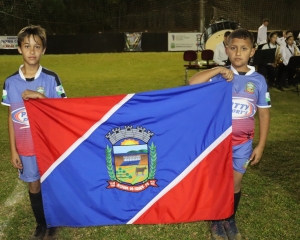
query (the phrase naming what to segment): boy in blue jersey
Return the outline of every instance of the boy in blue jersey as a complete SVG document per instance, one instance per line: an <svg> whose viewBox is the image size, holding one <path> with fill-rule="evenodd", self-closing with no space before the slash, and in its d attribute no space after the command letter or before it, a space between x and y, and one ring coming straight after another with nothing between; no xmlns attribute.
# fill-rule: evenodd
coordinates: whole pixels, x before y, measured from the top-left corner
<svg viewBox="0 0 300 240"><path fill-rule="evenodd" d="M2 104L9 107L8 116L8 122L11 156L11 161L13 166L18 169L20 179L28 183L31 206L38 226L30 239L53 239L55 235L55 228L51 228L47 229L45 219L41 192L40 177L37 165L30 128L23 100L43 98L62 98L66 97L64 90L58 77L55 73L44 68L40 64L40 59L45 52L47 43L45 30L39 26L29 26L22 29L18 35L18 50L23 58L23 65L20 66L19 70L6 79L3 87Z"/></svg>
<svg viewBox="0 0 300 240"><path fill-rule="evenodd" d="M212 220L211 231L213 239L222 239L237 240L241 239L241 235L238 230L235 221L235 216L241 195L241 183L243 175L245 172L248 164L254 165L258 163L262 156L268 134L270 115L269 117L270 98L264 77L255 71L254 67L248 65L248 61L255 54L253 35L248 31L244 29L238 29L229 34L226 50L228 56L231 63L230 69L222 67L218 67L198 73L189 80L189 84L196 84L210 81L225 80L232 82L232 131L233 153L234 199L234 214L225 220ZM254 115L258 110L259 118L259 141L256 147L252 151L252 140L254 136Z"/></svg>

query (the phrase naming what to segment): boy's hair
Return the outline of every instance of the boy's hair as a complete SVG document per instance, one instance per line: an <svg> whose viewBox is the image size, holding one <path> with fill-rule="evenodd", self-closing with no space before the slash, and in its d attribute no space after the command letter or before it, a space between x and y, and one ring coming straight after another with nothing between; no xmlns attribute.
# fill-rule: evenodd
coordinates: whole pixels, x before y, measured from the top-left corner
<svg viewBox="0 0 300 240"><path fill-rule="evenodd" d="M31 37L29 36L33 35L34 40L36 35L37 36L41 39L43 46L43 48L46 48L47 44L47 40L46 33L45 29L44 29L40 26L31 25L26 27L22 28L18 34L18 46L21 47L21 43L23 42L26 37Z"/></svg>
<svg viewBox="0 0 300 240"><path fill-rule="evenodd" d="M269 19L268 18L264 18L263 21L264 22L269 22Z"/></svg>
<svg viewBox="0 0 300 240"><path fill-rule="evenodd" d="M241 28L240 28L238 29L237 29L232 32L231 33L228 37L227 42L229 43L232 39L236 38L241 39L245 39L243 40L249 39L251 43L251 46L255 47L254 46L254 37L252 33L245 29Z"/></svg>
<svg viewBox="0 0 300 240"><path fill-rule="evenodd" d="M268 37L268 42L269 42L271 38L275 35L278 35L278 32L274 31L275 32L271 32Z"/></svg>
<svg viewBox="0 0 300 240"><path fill-rule="evenodd" d="M290 38L294 38L294 36L289 36L285 39L286 43Z"/></svg>
<svg viewBox="0 0 300 240"><path fill-rule="evenodd" d="M230 31L227 31L224 33L224 37L228 37L231 33Z"/></svg>
<svg viewBox="0 0 300 240"><path fill-rule="evenodd" d="M292 30L288 29L288 31L287 29L285 33L287 36L288 33L292 33L293 34Z"/></svg>

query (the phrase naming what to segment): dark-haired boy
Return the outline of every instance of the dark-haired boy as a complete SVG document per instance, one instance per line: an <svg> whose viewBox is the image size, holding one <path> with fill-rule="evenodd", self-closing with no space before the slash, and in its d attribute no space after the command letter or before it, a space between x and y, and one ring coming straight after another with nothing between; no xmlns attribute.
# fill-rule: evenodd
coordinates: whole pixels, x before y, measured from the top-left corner
<svg viewBox="0 0 300 240"><path fill-rule="evenodd" d="M30 203L37 223L35 231L30 239L53 239L55 232L55 228L50 228L47 230L42 201L40 178L35 155L31 133L26 111L23 100L42 98L61 98L66 97L64 90L58 77L55 73L40 66L40 60L46 49L47 40L45 30L39 26L32 26L32 25L22 29L18 35L18 50L23 58L23 63L17 72L6 78L3 89L2 102L3 105L9 106L8 117L8 122L11 156L11 161L13 166L19 170L19 178L25 182L28 182Z"/></svg>
<svg viewBox="0 0 300 240"><path fill-rule="evenodd" d="M290 30L285 30L283 31L283 35L282 37L278 37L276 41L281 47L285 47L286 43L286 38L290 36L293 36L293 32Z"/></svg>
<svg viewBox="0 0 300 240"><path fill-rule="evenodd" d="M252 166L256 164L261 160L266 141L269 127L269 118L270 97L267 89L267 85L264 77L255 71L254 67L248 66L248 62L255 52L253 35L248 31L244 29L237 29L228 36L226 52L231 62L230 70L224 67L218 67L197 73L189 81L190 84L196 84L211 81L225 80L232 81L232 119L233 154L234 198L234 214L225 220L216 220L212 221L211 231L213 239L222 239L237 240L241 239L241 235L238 230L235 221L235 216L241 195L241 182L249 161ZM252 140L254 136L254 115L258 110L259 118L259 142L252 152Z"/></svg>

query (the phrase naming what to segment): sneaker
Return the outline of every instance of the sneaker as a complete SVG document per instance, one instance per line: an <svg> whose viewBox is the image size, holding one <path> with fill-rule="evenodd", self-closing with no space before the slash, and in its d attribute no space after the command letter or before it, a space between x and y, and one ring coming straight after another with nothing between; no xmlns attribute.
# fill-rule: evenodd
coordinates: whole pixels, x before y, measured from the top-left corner
<svg viewBox="0 0 300 240"><path fill-rule="evenodd" d="M234 219L227 221L224 222L224 227L229 240L241 240L242 238L240 233L239 232Z"/></svg>
<svg viewBox="0 0 300 240"><path fill-rule="evenodd" d="M35 231L31 237L31 240L41 240L43 239L47 229L46 225L42 224L38 224L35 230Z"/></svg>
<svg viewBox="0 0 300 240"><path fill-rule="evenodd" d="M54 227L50 228L48 228L44 237L43 240L55 240L56 238L56 236L58 228Z"/></svg>
<svg viewBox="0 0 300 240"><path fill-rule="evenodd" d="M215 240L228 240L222 221L212 221L211 228L212 239Z"/></svg>

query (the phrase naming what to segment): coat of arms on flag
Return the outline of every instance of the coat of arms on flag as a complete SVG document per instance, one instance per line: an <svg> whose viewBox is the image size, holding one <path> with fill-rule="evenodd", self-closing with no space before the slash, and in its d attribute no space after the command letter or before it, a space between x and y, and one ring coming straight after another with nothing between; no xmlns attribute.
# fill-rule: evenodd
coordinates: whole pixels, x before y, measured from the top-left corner
<svg viewBox="0 0 300 240"><path fill-rule="evenodd" d="M105 136L113 146L107 146L106 151L106 160L108 172L110 179L108 188L117 188L121 190L132 192L140 192L151 186L157 187L154 177L155 175L157 158L156 155L156 148L153 142L149 147L148 142L154 134L150 130L146 131L146 129L142 127L133 128L133 126L125 126L124 130L119 127L114 129Z"/></svg>

